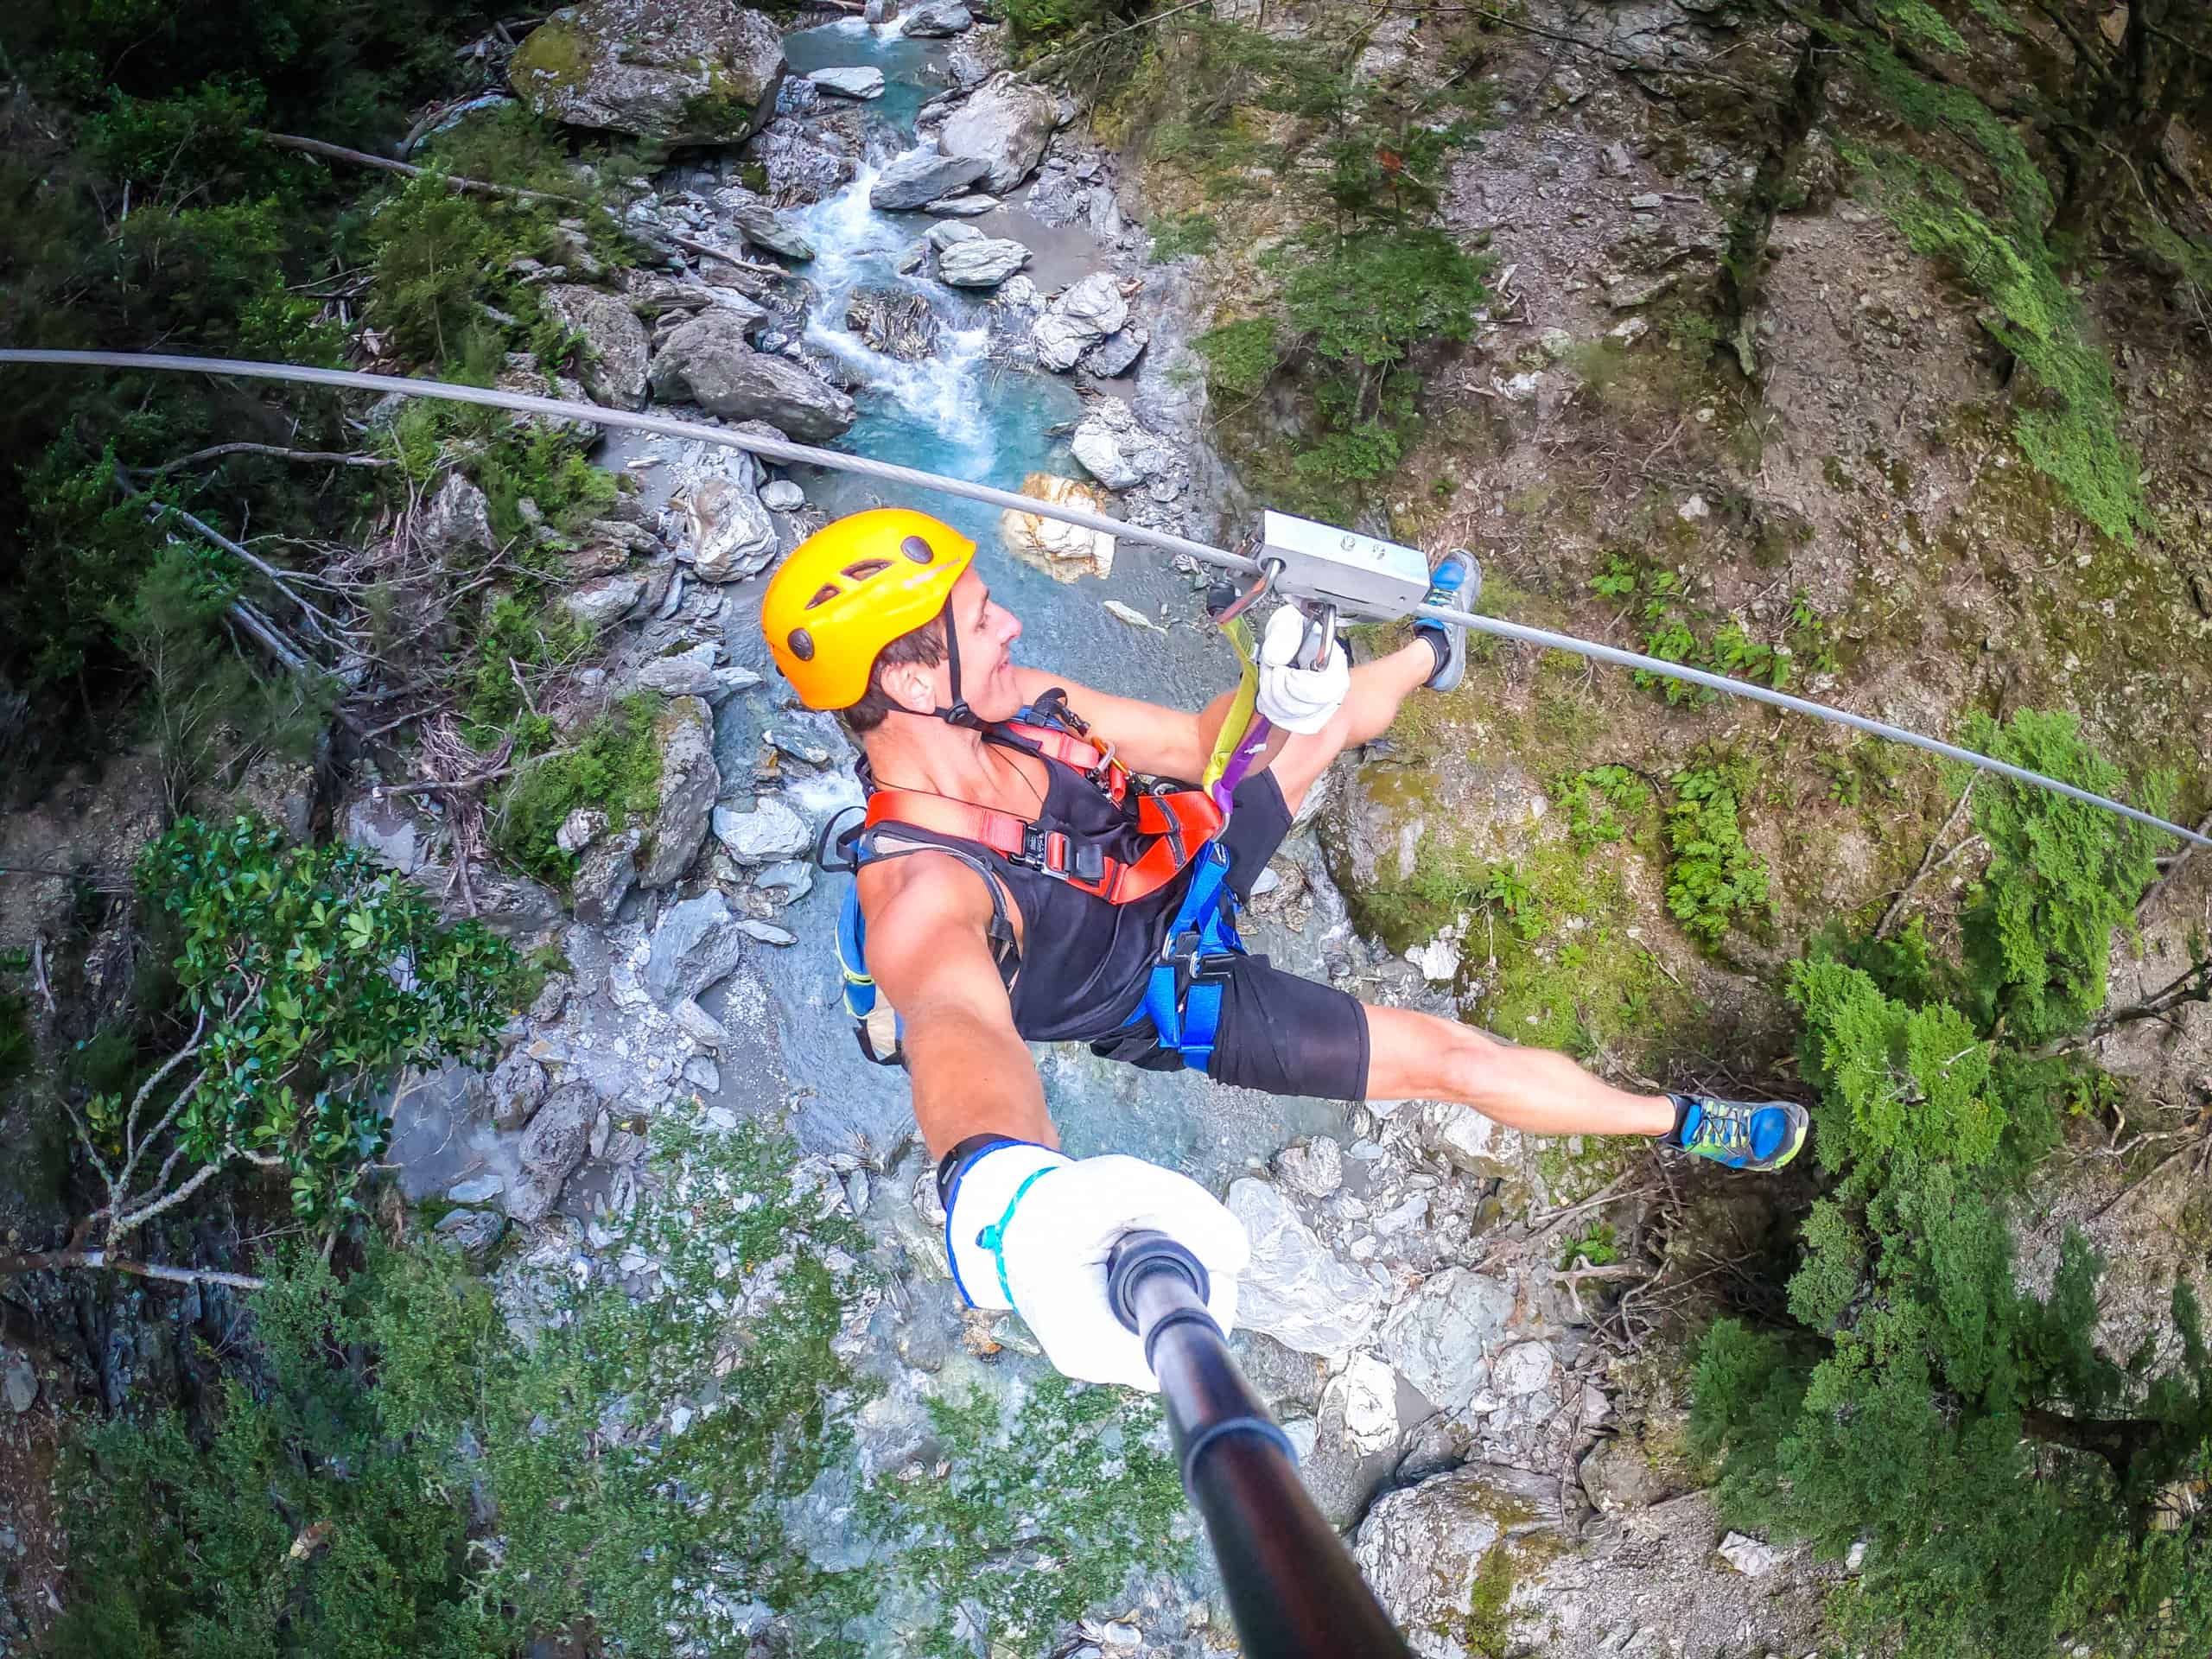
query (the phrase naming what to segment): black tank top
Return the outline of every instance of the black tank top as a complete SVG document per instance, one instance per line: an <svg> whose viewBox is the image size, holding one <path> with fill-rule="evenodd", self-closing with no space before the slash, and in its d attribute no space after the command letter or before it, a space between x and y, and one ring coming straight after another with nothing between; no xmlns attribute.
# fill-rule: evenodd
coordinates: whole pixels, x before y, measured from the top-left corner
<svg viewBox="0 0 2212 1659"><path fill-rule="evenodd" d="M1188 868L1143 900L1116 906L1038 870L1012 861L978 842L932 834L903 825L885 826L897 839L957 847L995 873L1021 916L1020 966L1011 991L1012 1014L1018 1034L1030 1042L1094 1041L1113 1035L1134 1014L1190 877ZM1147 844L1135 829L1136 787L1118 807L1103 791L1067 766L1047 762L1047 793L1034 821L1042 828L1100 848L1111 857L1133 861Z"/></svg>

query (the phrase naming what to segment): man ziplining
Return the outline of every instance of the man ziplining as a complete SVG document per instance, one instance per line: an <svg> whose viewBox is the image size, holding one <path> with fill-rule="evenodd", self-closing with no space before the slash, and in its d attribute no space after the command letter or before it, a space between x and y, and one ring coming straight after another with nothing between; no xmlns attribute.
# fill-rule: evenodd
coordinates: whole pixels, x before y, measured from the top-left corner
<svg viewBox="0 0 2212 1659"><path fill-rule="evenodd" d="M1236 1217L1189 1177L1126 1155L1063 1156L1027 1042L1085 1041L1100 1055L1151 1069L1199 1068L1219 1082L1266 1092L1340 1100L1446 1099L1528 1134L1636 1135L1741 1170L1777 1170L1797 1154L1808 1133L1802 1106L1622 1091L1555 1052L1516 1046L1453 1020L1361 1001L1243 954L1232 920L1318 778L1341 753L1381 735L1416 689L1452 690L1465 674L1465 630L1422 620L1407 646L1357 669L1333 640L1320 667L1301 666L1306 620L1286 606L1270 621L1260 654L1256 706L1274 729L1224 806L1206 789L1166 782L1205 776L1233 702L1227 693L1195 715L1094 690L1011 660L1021 623L993 599L967 537L918 512L885 508L849 515L814 533L781 563L763 597L762 626L773 658L807 707L838 712L861 746L868 814L845 838L857 868L845 940L848 978L880 989L898 1013L918 1128L935 1157L954 1278L970 1306L1019 1310L1058 1370L1084 1380L1154 1387L1141 1344L1108 1306L1105 1262L1115 1242L1134 1230L1161 1230L1189 1247L1210 1271L1210 1309L1226 1332L1249 1246ZM1464 608L1480 583L1473 558L1455 550L1433 572L1432 601Z"/></svg>

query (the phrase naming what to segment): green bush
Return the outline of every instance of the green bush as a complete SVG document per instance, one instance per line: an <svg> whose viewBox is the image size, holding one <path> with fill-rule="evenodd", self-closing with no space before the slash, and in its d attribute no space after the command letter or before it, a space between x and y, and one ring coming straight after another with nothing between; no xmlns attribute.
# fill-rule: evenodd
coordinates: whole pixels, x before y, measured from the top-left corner
<svg viewBox="0 0 2212 1659"><path fill-rule="evenodd" d="M1978 1016L2026 1046L2044 1043L2077 1029L2103 1007L2113 934L2133 925L2134 906L2154 876L2161 840L2155 833L2106 810L1996 776L1982 775L1975 782L1974 823L1990 848L1990 862L1962 918ZM1993 757L2119 799L2130 793L2126 775L2083 741L2073 714L2022 709L2004 727L1983 715L1967 721L1962 742ZM2174 791L2171 779L2156 775L2141 792L2149 810L2164 812Z"/></svg>
<svg viewBox="0 0 2212 1659"><path fill-rule="evenodd" d="M1554 788L1566 808L1570 838L1577 852L1586 855L1600 846L1622 841L1628 833L1627 822L1641 817L1653 804L1653 791L1639 774L1627 767L1610 764L1591 768L1559 782Z"/></svg>
<svg viewBox="0 0 2212 1659"><path fill-rule="evenodd" d="M477 729L470 736L478 747L491 748L503 732L515 735L518 750L526 754L542 752L553 740L550 721L529 713L518 673L563 665L580 659L594 643L590 627L569 610L556 605L535 605L516 595L501 594L486 607L478 630L479 640L468 685L467 717Z"/></svg>
<svg viewBox="0 0 2212 1659"><path fill-rule="evenodd" d="M1694 940L1707 949L1717 948L1734 925L1762 922L1770 913L1768 868L1744 841L1738 817L1739 779L1732 769L1702 766L1679 771L1672 778L1677 798L1664 814L1663 835L1669 853L1666 893L1669 909Z"/></svg>
<svg viewBox="0 0 2212 1659"><path fill-rule="evenodd" d="M563 886L574 873L574 860L556 846L557 831L569 813L578 808L594 808L607 814L610 832L620 830L632 816L649 817L658 804L661 760L656 723L661 713L660 700L642 694L626 699L560 748L522 760L501 799L494 825L498 847L524 869L543 880Z"/></svg>
<svg viewBox="0 0 2212 1659"><path fill-rule="evenodd" d="M311 1253L293 1257L252 1302L251 1363L218 1394L204 1439L177 1412L119 1419L82 1433L61 1469L76 1584L48 1649L60 1659L321 1654L356 1659L501 1659L563 1628L641 1659L746 1648L738 1624L753 1599L797 1617L823 1605L817 1635L833 1647L838 1615L866 1598L793 1557L778 1507L804 1492L846 1446L838 1420L856 1384L834 1350L861 1237L817 1189L790 1179L794 1148L752 1127L712 1141L665 1121L655 1126L650 1181L626 1241L665 1266L656 1289L637 1302L605 1283L579 1291L561 1274L530 1281L537 1326L525 1341L511 1331L502 1304L437 1247L372 1250L365 1270L342 1283Z"/></svg>
<svg viewBox="0 0 2212 1659"><path fill-rule="evenodd" d="M514 953L474 921L446 926L428 899L354 847L287 848L277 831L242 817L224 827L185 818L145 849L137 870L140 892L169 925L182 1015L194 1020L191 1034L170 1053L177 1091L137 1114L141 1126L168 1112L186 1172L246 1156L275 1161L289 1173L294 1210L308 1219L353 1206L364 1172L384 1151L391 1128L378 1094L402 1069L451 1056L480 1062L513 1007ZM97 1150L120 1160L127 1188L129 1101L120 1093L93 1096L83 1113ZM130 1209L117 1193L113 1221L120 1225ZM168 1168L139 1198L159 1197Z"/></svg>
<svg viewBox="0 0 2212 1659"><path fill-rule="evenodd" d="M1866 1542L1864 1570L1831 1605L1840 1640L1909 1658L2045 1656L2067 1641L2111 1655L2183 1655L2212 1640L2212 1537L2167 1504L2175 1490L2212 1471L2212 1364L2185 1281L2174 1288L2167 1340L2152 1336L2123 1365L2097 1350L2099 1262L2078 1236L2067 1238L2048 1294L2024 1292L2012 1253L2007 1195L2051 1141L2065 1070L1989 1043L1954 1005L1897 1001L1861 970L1817 955L1794 971L1790 992L1806 1020L1801 1072L1819 1090L1814 1147L1835 1183L1802 1226L1803 1261L1788 1286L1793 1329L1758 1332L1732 1319L1715 1325L1700 1348L1693 1425L1695 1445L1719 1465L1721 1504L1731 1523L1807 1539L1830 1558Z"/></svg>

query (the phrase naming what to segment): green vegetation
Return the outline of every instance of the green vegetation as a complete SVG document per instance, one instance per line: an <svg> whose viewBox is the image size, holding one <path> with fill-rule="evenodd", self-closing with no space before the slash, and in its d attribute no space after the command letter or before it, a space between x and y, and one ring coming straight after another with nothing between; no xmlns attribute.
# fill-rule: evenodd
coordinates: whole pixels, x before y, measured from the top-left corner
<svg viewBox="0 0 2212 1659"><path fill-rule="evenodd" d="M139 890L166 930L178 1007L163 1014L158 1065L149 1058L124 1090L94 1094L82 1107L82 1135L108 1185L111 1236L133 1227L158 1204L234 1160L251 1159L288 1173L294 1211L311 1220L355 1209L365 1167L383 1153L390 1127L378 1094L404 1068L452 1057L480 1061L512 1008L513 951L473 922L443 925L429 899L355 847L286 848L278 832L245 818L222 827L186 818L147 849L137 870ZM154 1175L152 1144L173 1130L176 1157Z"/></svg>
<svg viewBox="0 0 2212 1659"><path fill-rule="evenodd" d="M486 604L481 619L467 709L478 747L489 747L501 731L513 732L518 747L533 753L550 747L555 735L550 721L529 710L523 677L527 671L565 665L581 658L594 642L589 626L568 610L556 605L533 605L513 594L497 594Z"/></svg>
<svg viewBox="0 0 2212 1659"><path fill-rule="evenodd" d="M1801 659L1815 672L1833 672L1838 665L1826 620L1801 591L1793 598L1790 618L1780 639L1770 642L1756 639L1736 618L1717 616L1694 602L1695 584L1688 575L1613 550L1589 584L1598 597L1624 604L1642 620L1642 653L1660 659L1786 690ZM1658 690L1670 705L1705 706L1714 702L1720 694L1709 689L1639 669L1633 675L1637 686Z"/></svg>
<svg viewBox="0 0 2212 1659"><path fill-rule="evenodd" d="M637 1301L603 1281L579 1290L563 1271L533 1279L531 1338L518 1339L488 1290L436 1246L372 1250L365 1268L342 1281L311 1254L296 1256L253 1301L253 1364L223 1389L205 1439L177 1412L117 1419L83 1435L61 1473L77 1584L49 1648L58 1659L149 1659L168 1654L327 1654L489 1659L518 1651L538 1634L568 1628L643 1658L743 1642L748 1603L821 1622L820 1651L833 1651L838 1619L868 1598L848 1577L814 1569L788 1548L779 1505L800 1495L844 1448L838 1414L855 1397L855 1379L834 1351L860 1235L812 1185L791 1179L791 1147L752 1128L720 1139L656 1121L651 1184L626 1241L665 1265L658 1290Z"/></svg>
<svg viewBox="0 0 2212 1659"><path fill-rule="evenodd" d="M1694 940L1709 950L1717 948L1734 925L1762 923L1770 916L1768 868L1743 840L1738 807L1745 781L1740 767L1705 766L1679 771L1671 779L1677 795L1664 816L1663 833L1669 856L1666 894L1669 909Z"/></svg>
<svg viewBox="0 0 2212 1659"><path fill-rule="evenodd" d="M944 1606L944 1615L923 1635L918 1652L943 1659L970 1650L951 1621L951 1601L972 1602L991 1641L1015 1652L1042 1651L1077 1618L1118 1596L1135 1571L1177 1570L1187 1564L1195 1540L1158 1402L1117 1389L1086 1387L1049 1374L1004 1415L988 1395L930 1402L941 1455L951 1464L944 1475L887 1476L868 1488L860 1511L869 1528L902 1541L896 1570L912 1589Z"/></svg>
<svg viewBox="0 0 2212 1659"><path fill-rule="evenodd" d="M564 884L574 872L574 860L556 844L560 826L572 810L588 807L607 814L609 832L620 832L633 816L648 818L658 804L661 761L656 724L661 712L660 699L639 693L619 702L561 747L522 760L499 804L493 826L497 844L523 868L551 883Z"/></svg>
<svg viewBox="0 0 2212 1659"><path fill-rule="evenodd" d="M1758 1329L1734 1319L1714 1325L1700 1351L1694 1428L1700 1453L1716 1459L1730 1522L1810 1540L1823 1556L1868 1542L1863 1573L1837 1593L1837 1637L1903 1656L2041 1656L2069 1643L2111 1655L2181 1655L2212 1640L2212 1541L2185 1495L2212 1471L2212 1363L2187 1279L2173 1282L2165 1316L2123 1360L2101 1348L2100 1262L2078 1234L2065 1236L2052 1273L2016 1260L2013 1229L2026 1176L2058 1141L2063 1116L2109 1097L2105 1081L2087 1068L2024 1045L2076 1027L2102 1003L2102 964L2152 870L2133 825L2044 793L1983 778L1974 786L1993 866L1963 918L1964 954L1946 961L1918 925L1885 943L1826 938L1791 971L1790 996L1803 1019L1800 1072L1817 1093L1813 1144L1827 1188L1802 1226L1786 1327ZM2101 788L2123 781L2080 742L2070 718L2024 712L2002 732L1986 723L1967 737Z"/></svg>
<svg viewBox="0 0 2212 1659"><path fill-rule="evenodd" d="M1417 430L1423 363L1437 347L1471 338L1489 264L1439 226L1442 175L1451 157L1476 141L1478 102L1465 77L1480 60L1472 45L1452 47L1456 68L1433 92L1380 83L1353 72L1368 35L1288 41L1220 18L1186 15L1154 35L1144 68L1121 103L1151 156L1189 175L1206 205L1164 221L1157 254L1166 259L1215 247L1221 207L1266 200L1291 226L1255 263L1262 287L1254 315L1232 318L1195 342L1234 433L1250 428L1252 461L1287 505L1345 520L1363 489L1393 474ZM1304 435L1284 460L1248 414L1262 392L1279 385L1295 400ZM1167 93L1193 86L1214 89L1198 100Z"/></svg>
<svg viewBox="0 0 2212 1659"><path fill-rule="evenodd" d="M1641 817L1653 804L1653 791L1640 774L1624 766L1609 764L1588 769L1554 786L1567 812L1570 840L1576 851L1586 855L1599 846L1621 841L1629 834L1629 824Z"/></svg>

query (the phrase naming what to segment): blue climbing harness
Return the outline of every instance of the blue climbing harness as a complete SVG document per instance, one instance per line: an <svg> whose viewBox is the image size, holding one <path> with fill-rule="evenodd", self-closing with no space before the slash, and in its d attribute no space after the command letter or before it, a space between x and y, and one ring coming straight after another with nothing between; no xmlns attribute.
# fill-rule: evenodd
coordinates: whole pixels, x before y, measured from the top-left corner
<svg viewBox="0 0 2212 1659"><path fill-rule="evenodd" d="M1129 1023L1148 1019L1157 1033L1160 1048L1177 1050L1190 1068L1206 1070L1214 1049L1229 964L1246 952L1234 922L1235 896L1228 886L1230 860L1228 849L1217 839L1193 860L1190 880L1147 980L1143 1002Z"/></svg>

